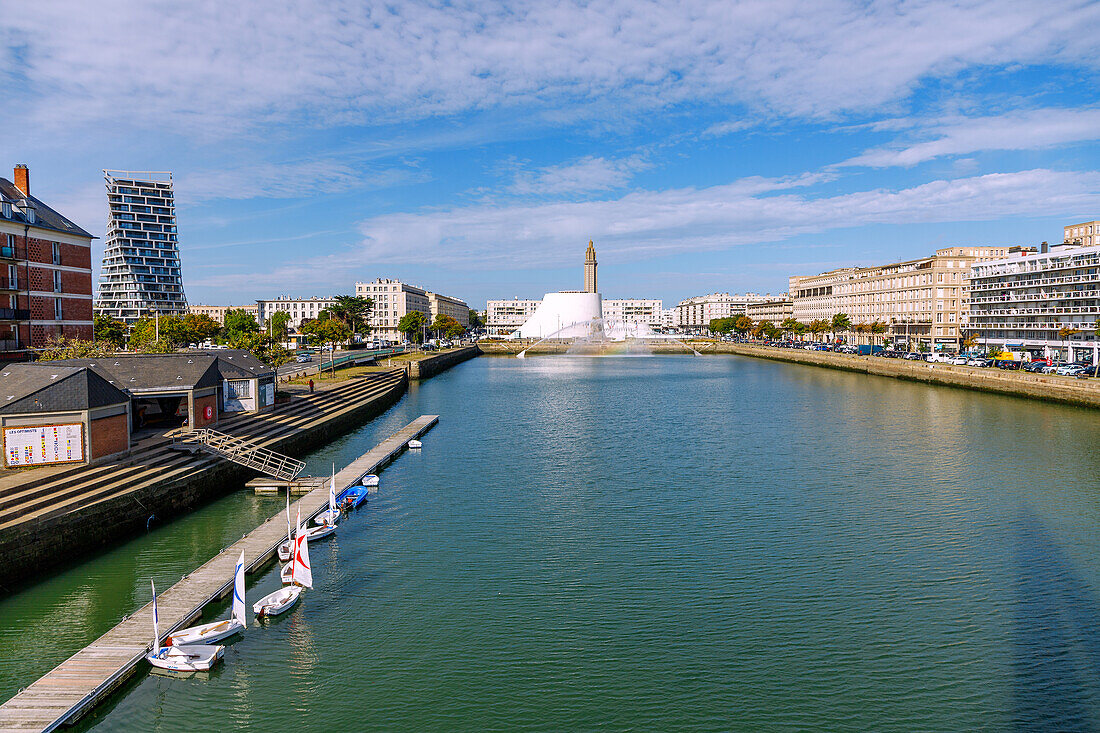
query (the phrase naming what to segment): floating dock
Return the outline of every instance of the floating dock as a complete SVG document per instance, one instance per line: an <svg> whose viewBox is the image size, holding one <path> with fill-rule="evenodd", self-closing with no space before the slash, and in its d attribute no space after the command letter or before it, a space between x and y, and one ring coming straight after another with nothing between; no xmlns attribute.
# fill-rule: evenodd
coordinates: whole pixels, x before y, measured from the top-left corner
<svg viewBox="0 0 1100 733"><path fill-rule="evenodd" d="M145 655L151 648L152 607L149 603L0 706L0 731L50 731L75 721L107 696L143 665ZM275 556L278 545L287 538L285 513L281 511L159 595L158 606L161 629L163 636L187 626L200 617L205 606L230 593L237 560L244 550L246 572L251 574L264 567ZM408 441L422 436L439 421L436 415L424 414L337 473L337 493L359 482L364 475L375 472L398 456L406 447ZM295 502L307 521L328 506L328 487L322 484Z"/></svg>

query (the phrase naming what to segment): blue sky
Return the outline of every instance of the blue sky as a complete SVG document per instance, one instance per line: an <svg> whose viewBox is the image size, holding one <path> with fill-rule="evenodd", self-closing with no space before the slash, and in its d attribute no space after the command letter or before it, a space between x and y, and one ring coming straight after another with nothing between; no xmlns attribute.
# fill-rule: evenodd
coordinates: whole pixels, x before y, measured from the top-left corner
<svg viewBox="0 0 1100 733"><path fill-rule="evenodd" d="M667 303L711 291L782 292L790 275L923 256L939 246L1056 242L1064 224L1100 218L1100 3L1056 0L973 2L696 2L347 2L320 4L281 2L25 2L6 7L0 32L1 160L29 163L34 193L101 237L107 211L101 168L174 171L185 286L191 303L238 304L283 293L304 296L352 292L355 281L394 276L484 307L485 300L580 287L585 243L595 239L604 297L660 297Z"/></svg>

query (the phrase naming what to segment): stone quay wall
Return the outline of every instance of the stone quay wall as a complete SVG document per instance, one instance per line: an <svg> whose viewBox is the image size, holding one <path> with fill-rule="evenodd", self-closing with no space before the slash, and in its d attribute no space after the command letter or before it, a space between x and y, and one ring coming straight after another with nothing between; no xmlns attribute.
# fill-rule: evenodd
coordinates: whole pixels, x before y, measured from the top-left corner
<svg viewBox="0 0 1100 733"><path fill-rule="evenodd" d="M410 379L418 380L427 379L455 365L473 358L482 353L477 345L472 345L422 358L409 362L408 374Z"/></svg>

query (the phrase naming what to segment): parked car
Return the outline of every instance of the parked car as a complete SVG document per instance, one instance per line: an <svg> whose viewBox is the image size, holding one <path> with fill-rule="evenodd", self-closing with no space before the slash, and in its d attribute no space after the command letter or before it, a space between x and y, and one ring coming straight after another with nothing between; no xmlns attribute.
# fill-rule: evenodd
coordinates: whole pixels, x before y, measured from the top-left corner
<svg viewBox="0 0 1100 733"><path fill-rule="evenodd" d="M1045 374L1055 374L1059 368L1066 366L1066 363L1062 362L1053 362L1041 368L1040 373Z"/></svg>
<svg viewBox="0 0 1100 733"><path fill-rule="evenodd" d="M1086 368L1077 364L1068 364L1057 368L1056 367L1055 374L1065 376L1075 376L1076 374L1086 370Z"/></svg>
<svg viewBox="0 0 1100 733"><path fill-rule="evenodd" d="M1034 361L1023 363L1022 370L1027 372L1034 373L1038 372L1047 365L1045 361Z"/></svg>
<svg viewBox="0 0 1100 733"><path fill-rule="evenodd" d="M296 363L310 363L312 360L312 356L308 354L298 354L295 359Z"/></svg>

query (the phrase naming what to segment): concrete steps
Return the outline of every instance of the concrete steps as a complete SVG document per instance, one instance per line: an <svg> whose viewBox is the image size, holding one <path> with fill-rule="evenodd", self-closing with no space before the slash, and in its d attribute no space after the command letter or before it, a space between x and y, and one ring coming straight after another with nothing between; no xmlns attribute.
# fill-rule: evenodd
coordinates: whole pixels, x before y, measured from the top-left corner
<svg viewBox="0 0 1100 733"><path fill-rule="evenodd" d="M203 454L191 455L170 449L168 440L140 449L121 465L117 463L88 468L80 472L52 476L41 484L18 487L0 492L0 531L26 521L64 514L160 482L182 477L189 473L215 464L222 459ZM388 391L404 378L400 369L353 380L294 402L279 412L244 416L224 421L218 427L233 429L235 434L263 446L270 446L286 436L305 429L320 419L329 419Z"/></svg>

